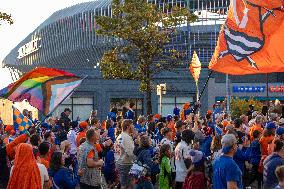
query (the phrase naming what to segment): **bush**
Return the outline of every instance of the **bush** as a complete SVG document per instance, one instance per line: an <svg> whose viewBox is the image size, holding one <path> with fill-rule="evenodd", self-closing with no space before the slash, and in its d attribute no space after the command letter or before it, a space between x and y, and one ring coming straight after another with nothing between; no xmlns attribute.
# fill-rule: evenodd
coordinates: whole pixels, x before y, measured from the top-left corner
<svg viewBox="0 0 284 189"><path fill-rule="evenodd" d="M263 104L260 101L256 100L255 100L251 97L249 100L236 97L237 98L232 98L230 103L230 107L231 113L233 118L237 118L244 114L248 114L247 113L249 110L249 105L254 105L254 110L260 112L262 111Z"/></svg>

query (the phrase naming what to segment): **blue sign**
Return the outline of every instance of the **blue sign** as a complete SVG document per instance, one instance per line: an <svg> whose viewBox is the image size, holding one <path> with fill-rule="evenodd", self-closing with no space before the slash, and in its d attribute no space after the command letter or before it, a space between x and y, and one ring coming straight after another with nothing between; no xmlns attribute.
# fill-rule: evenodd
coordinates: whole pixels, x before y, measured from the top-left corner
<svg viewBox="0 0 284 189"><path fill-rule="evenodd" d="M266 87L267 86L233 86L233 92L236 93L248 92L257 93L264 92Z"/></svg>

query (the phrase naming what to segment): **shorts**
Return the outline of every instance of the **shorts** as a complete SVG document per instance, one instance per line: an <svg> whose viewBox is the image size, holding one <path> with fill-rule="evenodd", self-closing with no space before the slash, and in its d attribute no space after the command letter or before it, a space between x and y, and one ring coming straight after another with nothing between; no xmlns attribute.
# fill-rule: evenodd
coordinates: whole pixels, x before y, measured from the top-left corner
<svg viewBox="0 0 284 189"><path fill-rule="evenodd" d="M119 174L120 185L124 187L128 187L132 186L132 181L130 176L129 175L130 170L132 166L133 165L121 165L117 164L117 167Z"/></svg>

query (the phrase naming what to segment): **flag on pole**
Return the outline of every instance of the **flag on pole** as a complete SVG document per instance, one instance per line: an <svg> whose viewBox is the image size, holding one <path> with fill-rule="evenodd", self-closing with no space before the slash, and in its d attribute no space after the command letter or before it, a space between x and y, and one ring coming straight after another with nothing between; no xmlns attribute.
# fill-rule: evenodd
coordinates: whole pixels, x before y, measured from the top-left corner
<svg viewBox="0 0 284 189"><path fill-rule="evenodd" d="M284 48L282 48L284 41L284 27L283 0L248 0L250 1L242 0L231 0L225 24L222 26L216 48L210 63L209 68L215 71L235 75L256 74L261 73L284 72Z"/></svg>
<svg viewBox="0 0 284 189"><path fill-rule="evenodd" d="M201 70L201 63L196 52L194 51L192 58L191 65L190 63L190 67L189 69L196 83L197 82L198 82L199 77Z"/></svg>
<svg viewBox="0 0 284 189"><path fill-rule="evenodd" d="M29 129L29 126L30 128L33 124L32 121L22 114L18 109L13 106L13 120L14 130L17 131L18 131L18 130L22 132Z"/></svg>
<svg viewBox="0 0 284 189"><path fill-rule="evenodd" d="M50 113L67 97L71 94L74 89L80 85L83 79L75 75L61 70L50 68L45 68L41 67L33 70L29 72L22 77L16 82L11 84L7 87L1 90L0 91L0 98L8 99L14 102L20 102L26 99L29 103L40 111L46 116Z"/></svg>

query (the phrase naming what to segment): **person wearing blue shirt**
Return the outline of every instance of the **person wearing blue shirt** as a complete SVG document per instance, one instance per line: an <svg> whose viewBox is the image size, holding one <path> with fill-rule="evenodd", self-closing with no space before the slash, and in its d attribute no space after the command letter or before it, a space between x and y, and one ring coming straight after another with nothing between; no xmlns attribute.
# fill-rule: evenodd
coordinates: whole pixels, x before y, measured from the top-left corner
<svg viewBox="0 0 284 189"><path fill-rule="evenodd" d="M253 137L254 139L251 144L249 148L246 152L246 154L249 158L250 165L251 163L252 165L252 171L251 175L250 184L252 184L256 179L258 182L258 188L261 188L262 177L258 170L259 164L261 159L261 155L260 144L259 140L261 136L261 132L257 130L256 129L253 133Z"/></svg>
<svg viewBox="0 0 284 189"><path fill-rule="evenodd" d="M109 138L110 137L113 143L115 142L115 133L114 124L113 120L109 119L106 121L106 128L108 132L107 134Z"/></svg>
<svg viewBox="0 0 284 189"><path fill-rule="evenodd" d="M146 118L143 116L139 116L137 123L135 126L136 129L139 134L142 133L144 133L144 135L147 131L146 122Z"/></svg>
<svg viewBox="0 0 284 189"><path fill-rule="evenodd" d="M273 189L277 186L278 182L275 173L275 171L278 166L280 166L284 165L284 142L280 140L275 140L274 143L275 144L274 153L273 153L265 159L264 164L263 162L264 167L263 174L263 188L268 189Z"/></svg>
<svg viewBox="0 0 284 189"><path fill-rule="evenodd" d="M117 112L118 112L117 108L114 107L112 108L111 109L107 116L107 119L111 119L115 124L116 120Z"/></svg>
<svg viewBox="0 0 284 189"><path fill-rule="evenodd" d="M79 184L80 180L79 175L81 176L83 174L83 170L79 170L78 173L78 175L74 175L72 171L67 168L63 166L64 162L62 152L54 152L51 159L50 163L50 167L48 171L49 176L52 178L52 183L53 187L51 188L56 189L58 188L63 189L75 189L78 184Z"/></svg>
<svg viewBox="0 0 284 189"><path fill-rule="evenodd" d="M279 182L279 184L273 189L283 189L284 187L284 166L280 166L276 168L275 174Z"/></svg>
<svg viewBox="0 0 284 189"><path fill-rule="evenodd" d="M129 119L134 120L135 116L135 113L133 109L135 105L135 103L131 102L128 110L126 113L126 118Z"/></svg>
<svg viewBox="0 0 284 189"><path fill-rule="evenodd" d="M242 173L240 169L236 163L233 159L233 157L236 152L238 147L237 144L237 140L234 134L227 134L222 137L222 138L221 142L223 155L222 155L216 159L213 163L213 189L241 189L243 188L242 179Z"/></svg>
<svg viewBox="0 0 284 189"><path fill-rule="evenodd" d="M212 139L212 131L210 127L204 127L203 130L205 137L204 141L203 141L201 146L201 150L204 154L206 158L207 157L211 155L211 148L210 150Z"/></svg>

